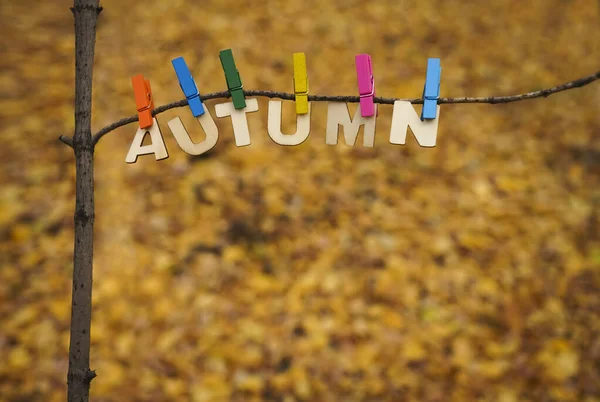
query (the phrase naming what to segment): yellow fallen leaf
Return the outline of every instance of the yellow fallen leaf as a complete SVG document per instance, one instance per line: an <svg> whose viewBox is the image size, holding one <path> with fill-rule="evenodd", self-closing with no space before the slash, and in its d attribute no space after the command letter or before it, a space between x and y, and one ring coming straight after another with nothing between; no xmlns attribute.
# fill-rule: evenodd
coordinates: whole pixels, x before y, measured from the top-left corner
<svg viewBox="0 0 600 402"><path fill-rule="evenodd" d="M251 375L247 374L238 378L235 382L236 388L242 391L253 393L259 393L263 389L264 385L264 380L262 376L258 375L251 374Z"/></svg>
<svg viewBox="0 0 600 402"><path fill-rule="evenodd" d="M494 379L498 378L504 374L511 364L505 361L487 361L478 364L477 367L478 371L486 378L490 379Z"/></svg>
<svg viewBox="0 0 600 402"><path fill-rule="evenodd" d="M242 247L238 246L229 246L224 249L223 254L223 261L227 263L233 263L244 260L246 253Z"/></svg>
<svg viewBox="0 0 600 402"><path fill-rule="evenodd" d="M19 370L28 367L31 361L31 356L27 349L23 346L17 346L9 352L8 357L8 366L13 370Z"/></svg>
<svg viewBox="0 0 600 402"><path fill-rule="evenodd" d="M498 402L517 402L518 400L518 395L514 390L508 389L502 389L498 394Z"/></svg>
<svg viewBox="0 0 600 402"><path fill-rule="evenodd" d="M452 356L452 360L454 364L460 367L466 367L473 361L474 357L474 352L472 348L472 345L470 340L464 337L459 337L454 339L452 347L453 352Z"/></svg>
<svg viewBox="0 0 600 402"><path fill-rule="evenodd" d="M169 396L170 399L178 399L182 397L186 391L187 387L187 383L184 379L178 378L170 378L164 379L163 377L162 381L163 381L165 393Z"/></svg>
<svg viewBox="0 0 600 402"><path fill-rule="evenodd" d="M21 243L27 241L31 236L31 226L26 225L22 224L15 224L12 229L11 236L14 241L18 243Z"/></svg>
<svg viewBox="0 0 600 402"><path fill-rule="evenodd" d="M54 317L58 320L62 321L66 321L70 318L71 310L71 303L67 300L61 298L57 299L50 300L49 309L53 317Z"/></svg>
<svg viewBox="0 0 600 402"><path fill-rule="evenodd" d="M407 339L403 344L402 348L403 352L403 357L408 361L415 361L423 359L426 355L426 351L422 345L420 341L413 337Z"/></svg>
<svg viewBox="0 0 600 402"><path fill-rule="evenodd" d="M551 378L557 380L565 380L574 375L579 371L579 355L570 345L566 340L560 339L556 339L546 343L537 356L537 360L541 363L544 368L547 375Z"/></svg>

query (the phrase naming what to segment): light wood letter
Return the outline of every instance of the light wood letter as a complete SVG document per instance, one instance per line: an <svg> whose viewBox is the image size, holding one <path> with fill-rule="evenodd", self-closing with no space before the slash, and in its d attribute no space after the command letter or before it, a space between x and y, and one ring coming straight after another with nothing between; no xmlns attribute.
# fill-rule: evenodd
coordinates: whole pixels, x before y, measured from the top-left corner
<svg viewBox="0 0 600 402"><path fill-rule="evenodd" d="M377 109L378 104L375 104L375 115L368 117L361 117L360 104L357 108L353 119L350 118L348 107L346 103L340 102L328 102L328 109L326 139L326 144L332 145L336 145L338 141L338 128L341 124L343 128L345 141L347 145L352 146L355 144L361 124L364 125L363 145L367 147L373 147L374 145Z"/></svg>
<svg viewBox="0 0 600 402"><path fill-rule="evenodd" d="M410 128L418 143L422 147L435 147L441 106L437 105L436 118L431 120L426 120L422 121L410 102L404 101L394 101L393 112L390 134L390 143L403 145L406 143L407 129Z"/></svg>
<svg viewBox="0 0 600 402"><path fill-rule="evenodd" d="M295 134L283 134L281 131L282 101L270 100L268 106L268 134L274 142L280 145L292 146L301 144L303 142L307 139L310 133L310 103L308 103L308 113L304 114L296 115L297 128Z"/></svg>
<svg viewBox="0 0 600 402"><path fill-rule="evenodd" d="M138 127L138 129L129 150L125 160L128 163L135 163L139 155L144 155L155 154L156 161L168 158L169 157L156 117L154 117L152 126L148 128L144 129ZM153 142L149 145L142 146L144 138L147 133L149 133L152 141Z"/></svg>
<svg viewBox="0 0 600 402"><path fill-rule="evenodd" d="M246 113L258 111L258 104L256 98L246 99L246 107L240 110L235 109L232 102L223 103L215 105L215 110L216 116L220 118L222 117L231 116L232 123L236 145L238 147L250 145L250 137Z"/></svg>
<svg viewBox="0 0 600 402"><path fill-rule="evenodd" d="M183 151L191 155L200 155L210 150L217 144L218 136L218 129L207 107L205 105L205 112L202 116L195 117L200 124L206 136L206 137L201 143L193 143L180 118L176 117L168 122L168 125L172 132L178 144Z"/></svg>

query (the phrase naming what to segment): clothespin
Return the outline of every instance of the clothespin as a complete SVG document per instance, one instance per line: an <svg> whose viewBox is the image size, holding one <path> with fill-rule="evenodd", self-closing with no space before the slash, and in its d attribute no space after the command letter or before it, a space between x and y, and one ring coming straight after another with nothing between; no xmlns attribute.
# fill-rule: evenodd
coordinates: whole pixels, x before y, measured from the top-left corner
<svg viewBox="0 0 600 402"><path fill-rule="evenodd" d="M189 69L183 57L180 57L172 60L172 64L179 81L180 86L186 97L190 108L194 117L202 116L205 112L197 87Z"/></svg>
<svg viewBox="0 0 600 402"><path fill-rule="evenodd" d="M436 119L437 103L439 97L440 91L441 67L439 58L429 58L427 67L425 87L424 86L423 97L424 101L421 116L421 120L428 119Z"/></svg>
<svg viewBox="0 0 600 402"><path fill-rule="evenodd" d="M371 60L371 56L367 54L360 54L355 57L359 93L360 95L360 100L361 116L366 117L373 116L375 112L374 98L375 94L374 80Z"/></svg>
<svg viewBox="0 0 600 402"><path fill-rule="evenodd" d="M294 80L293 78L296 107L296 114L308 114L308 94L309 88L306 63L306 58L304 53L293 53Z"/></svg>
<svg viewBox="0 0 600 402"><path fill-rule="evenodd" d="M227 49L220 52L220 60L225 73L226 80L231 96L233 104L235 109L242 109L246 107L246 103L243 90L242 82L238 70L237 70L231 49Z"/></svg>
<svg viewBox="0 0 600 402"><path fill-rule="evenodd" d="M134 90L135 99L138 115L140 128L144 129L153 126L153 121L152 111L154 108L154 104L149 80L145 80L142 74L132 77L132 82Z"/></svg>

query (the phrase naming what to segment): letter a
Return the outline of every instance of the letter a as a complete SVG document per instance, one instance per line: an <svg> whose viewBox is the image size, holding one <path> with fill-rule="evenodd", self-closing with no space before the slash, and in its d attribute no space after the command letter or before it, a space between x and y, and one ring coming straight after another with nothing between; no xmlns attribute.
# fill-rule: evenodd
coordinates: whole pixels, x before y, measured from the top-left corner
<svg viewBox="0 0 600 402"><path fill-rule="evenodd" d="M156 118L154 116L152 126L146 129L138 128L135 136L125 160L128 163L135 163L139 155L144 155L155 154L156 161L168 158L169 156ZM150 133L152 144L143 146L142 145L146 133Z"/></svg>

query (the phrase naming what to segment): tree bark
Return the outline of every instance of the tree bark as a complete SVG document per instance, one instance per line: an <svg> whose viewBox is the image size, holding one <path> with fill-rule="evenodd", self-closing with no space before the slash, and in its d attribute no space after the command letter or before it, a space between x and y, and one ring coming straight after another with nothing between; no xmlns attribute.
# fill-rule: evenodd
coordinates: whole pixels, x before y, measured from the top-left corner
<svg viewBox="0 0 600 402"><path fill-rule="evenodd" d="M68 402L88 402L90 381L95 377L95 372L90 370L90 341L93 256L94 198L93 162L94 146L91 133L91 112L92 80L96 27L98 16L101 11L98 0L74 0L73 12L75 21L75 70L75 132L73 138L73 146L76 163L76 201L74 219L74 257L69 355L69 364L67 377L68 391Z"/></svg>

